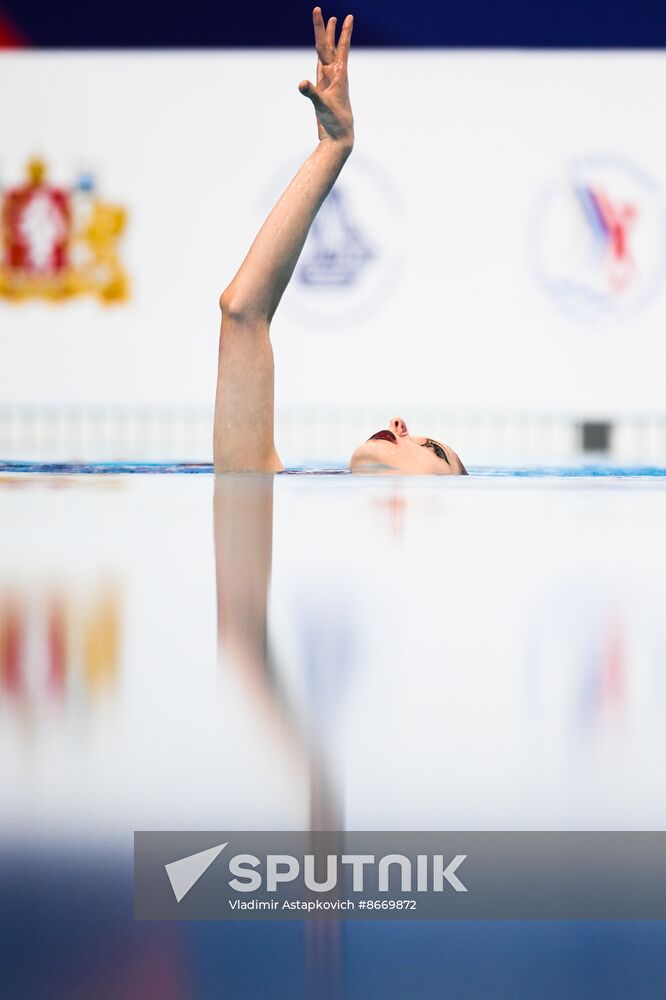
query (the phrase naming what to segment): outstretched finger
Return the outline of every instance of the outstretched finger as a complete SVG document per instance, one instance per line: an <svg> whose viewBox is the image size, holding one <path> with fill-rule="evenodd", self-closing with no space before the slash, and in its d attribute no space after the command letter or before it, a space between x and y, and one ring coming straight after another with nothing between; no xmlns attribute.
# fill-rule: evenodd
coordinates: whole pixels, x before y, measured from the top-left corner
<svg viewBox="0 0 666 1000"><path fill-rule="evenodd" d="M327 42L327 35L321 9L320 7L315 7L313 11L313 21L315 40L315 48L320 61L325 64L331 61L329 54Z"/></svg>
<svg viewBox="0 0 666 1000"><path fill-rule="evenodd" d="M329 19L326 29L326 39L329 50L330 59L334 57L335 49L335 37L337 18L334 16Z"/></svg>
<svg viewBox="0 0 666 1000"><path fill-rule="evenodd" d="M353 15L346 15L340 35L337 52L338 58L345 62L347 61L349 52L350 45L353 26Z"/></svg>

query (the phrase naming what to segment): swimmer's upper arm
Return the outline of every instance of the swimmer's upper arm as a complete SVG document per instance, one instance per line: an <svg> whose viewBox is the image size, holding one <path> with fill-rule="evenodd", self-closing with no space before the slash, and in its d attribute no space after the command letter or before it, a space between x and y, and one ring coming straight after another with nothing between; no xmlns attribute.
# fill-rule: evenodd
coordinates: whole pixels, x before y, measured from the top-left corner
<svg viewBox="0 0 666 1000"><path fill-rule="evenodd" d="M216 472L250 471L261 472L278 472L283 468L274 446L274 369L269 320L240 305L227 289L220 298L221 319L214 429L214 464Z"/></svg>

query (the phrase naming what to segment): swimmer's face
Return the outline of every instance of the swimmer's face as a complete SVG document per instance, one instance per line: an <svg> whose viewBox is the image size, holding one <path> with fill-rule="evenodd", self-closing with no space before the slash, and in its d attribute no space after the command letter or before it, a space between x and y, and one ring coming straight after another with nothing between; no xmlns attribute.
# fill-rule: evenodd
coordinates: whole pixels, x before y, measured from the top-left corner
<svg viewBox="0 0 666 1000"><path fill-rule="evenodd" d="M435 439L410 435L404 420L400 416L390 420L388 428L377 432L367 441L354 451L350 461L350 471L355 472L390 472L411 475L415 474L434 475L467 475L465 468L456 453L448 446Z"/></svg>

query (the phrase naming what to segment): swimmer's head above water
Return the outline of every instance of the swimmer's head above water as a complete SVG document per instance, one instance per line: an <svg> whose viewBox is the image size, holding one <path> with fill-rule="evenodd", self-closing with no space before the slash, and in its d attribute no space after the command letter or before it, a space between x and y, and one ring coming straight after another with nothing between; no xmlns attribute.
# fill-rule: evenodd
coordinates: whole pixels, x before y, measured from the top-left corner
<svg viewBox="0 0 666 1000"><path fill-rule="evenodd" d="M378 431L355 450L350 460L350 471L357 473L390 473L410 475L467 475L467 471L457 454L449 446L431 438L411 435L404 420L400 417L395 417L390 420L388 428Z"/></svg>

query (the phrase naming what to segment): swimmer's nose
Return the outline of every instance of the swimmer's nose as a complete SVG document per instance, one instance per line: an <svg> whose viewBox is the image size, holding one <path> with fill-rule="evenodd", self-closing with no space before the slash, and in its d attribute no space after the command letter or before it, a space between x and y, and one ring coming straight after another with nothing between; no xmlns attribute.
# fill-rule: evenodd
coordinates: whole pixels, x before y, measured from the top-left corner
<svg viewBox="0 0 666 1000"><path fill-rule="evenodd" d="M404 420L400 417L395 417L390 420L390 428L397 437L408 436L408 431L407 426Z"/></svg>

